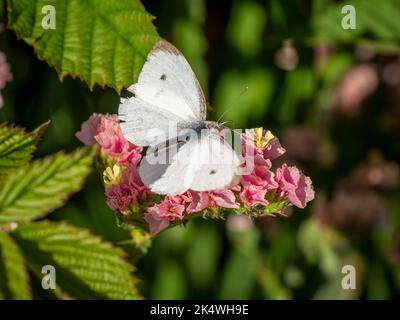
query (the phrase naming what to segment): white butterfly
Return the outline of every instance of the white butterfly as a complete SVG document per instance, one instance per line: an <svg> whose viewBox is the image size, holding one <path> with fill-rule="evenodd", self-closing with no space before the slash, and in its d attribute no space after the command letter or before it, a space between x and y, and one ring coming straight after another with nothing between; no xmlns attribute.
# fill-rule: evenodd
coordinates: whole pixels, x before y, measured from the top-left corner
<svg viewBox="0 0 400 320"><path fill-rule="evenodd" d="M181 194L190 189L196 191L204 191L222 189L235 183L239 171L240 163L239 157L229 144L222 138L221 131L223 127L216 122L206 121L206 103L204 95L196 77L190 66L178 49L165 40L160 40L151 51L139 76L138 82L127 89L134 95L126 99L121 98L119 109L120 126L125 138L134 144L140 146L149 146L145 157L140 164L139 173L144 183L155 193L172 195ZM171 128L175 128L175 133L171 132Z"/></svg>

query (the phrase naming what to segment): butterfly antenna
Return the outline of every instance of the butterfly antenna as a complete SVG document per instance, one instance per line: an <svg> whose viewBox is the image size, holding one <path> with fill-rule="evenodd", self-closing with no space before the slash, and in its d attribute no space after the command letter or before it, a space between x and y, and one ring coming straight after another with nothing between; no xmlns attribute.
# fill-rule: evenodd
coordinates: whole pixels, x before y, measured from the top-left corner
<svg viewBox="0 0 400 320"><path fill-rule="evenodd" d="M219 122L225 115L245 93L248 91L249 87L247 86L246 85L240 93L237 99L235 99L235 103L231 103L233 104L231 105L227 108L225 110L221 115L217 121L218 124Z"/></svg>
<svg viewBox="0 0 400 320"><path fill-rule="evenodd" d="M222 126L226 126L224 125L230 122L233 124L234 124L233 120L229 120L225 121L219 124Z"/></svg>

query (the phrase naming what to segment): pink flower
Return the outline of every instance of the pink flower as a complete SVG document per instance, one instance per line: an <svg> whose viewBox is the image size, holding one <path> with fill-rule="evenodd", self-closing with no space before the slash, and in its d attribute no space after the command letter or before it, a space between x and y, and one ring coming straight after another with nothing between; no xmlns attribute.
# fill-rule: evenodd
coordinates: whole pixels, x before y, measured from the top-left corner
<svg viewBox="0 0 400 320"><path fill-rule="evenodd" d="M271 139L271 140L268 144L263 150L263 155L265 159L269 159L272 160L277 158L284 154L286 151L281 145L278 138L275 137Z"/></svg>
<svg viewBox="0 0 400 320"><path fill-rule="evenodd" d="M145 219L147 223L148 223L150 228L150 232L154 235L158 233L168 227L170 222L168 218L164 217L158 215L158 213L155 209L151 208L149 208L147 212L145 214Z"/></svg>
<svg viewBox="0 0 400 320"><path fill-rule="evenodd" d="M4 89L6 85L7 82L11 81L13 77L11 71L10 72L10 67L6 60L6 55L2 52L0 50L0 91ZM3 106L4 102L0 92L0 108Z"/></svg>
<svg viewBox="0 0 400 320"><path fill-rule="evenodd" d="M149 224L151 233L155 234L168 227L169 223L172 221L182 220L185 207L183 204L178 203L174 197L166 197L162 202L151 207L147 211L145 215L145 219Z"/></svg>
<svg viewBox="0 0 400 320"><path fill-rule="evenodd" d="M6 55L2 52L0 50L0 90L4 89L6 85L7 82L11 81L13 77L11 71L10 72L10 67L6 60Z"/></svg>
<svg viewBox="0 0 400 320"><path fill-rule="evenodd" d="M185 194L180 195L170 196L168 197L171 202L184 205L186 202L190 202L190 199L186 192Z"/></svg>
<svg viewBox="0 0 400 320"><path fill-rule="evenodd" d="M131 143L124 138L120 129L118 117L117 115L108 115L93 114L87 121L82 124L81 131L76 133L76 137L86 145L90 146L96 142L100 145L102 152L111 157L117 158L117 164L132 164L137 165L140 161L142 148Z"/></svg>
<svg viewBox="0 0 400 320"><path fill-rule="evenodd" d="M268 205L268 201L265 198L265 197L267 190L251 185L247 186L246 186L240 194L240 198L245 206L249 208L257 204L264 205Z"/></svg>
<svg viewBox="0 0 400 320"><path fill-rule="evenodd" d="M182 220L183 218L183 213L185 209L185 205L175 202L174 199L169 198L171 197L166 197L162 203L156 206L162 216L169 217L167 218L171 221Z"/></svg>
<svg viewBox="0 0 400 320"><path fill-rule="evenodd" d="M190 190L187 193L189 197L190 201L190 205L188 206L187 210L189 213L198 212L203 210L207 208L209 204L209 199L208 192L198 192Z"/></svg>
<svg viewBox="0 0 400 320"><path fill-rule="evenodd" d="M203 192L197 192L190 190L187 193L190 200L190 204L187 209L188 213L198 212L207 208L214 208L218 207L231 208L239 208L240 206L236 201L235 195L232 190L228 189L218 190Z"/></svg>
<svg viewBox="0 0 400 320"><path fill-rule="evenodd" d="M118 158L118 164L131 163L136 165L140 162L141 158L141 154L142 148L134 145L128 141L124 138L120 129L118 117L116 116L109 116L101 117L97 132L94 138L99 144L104 152L109 156Z"/></svg>
<svg viewBox="0 0 400 320"><path fill-rule="evenodd" d="M94 114L90 116L90 118L81 125L81 130L74 135L84 144L84 145L89 146L93 145L96 141L94 137L97 133L98 128L102 117L106 117L106 116L99 114L94 113Z"/></svg>
<svg viewBox="0 0 400 320"><path fill-rule="evenodd" d="M257 155L255 161L253 170L251 174L242 176L241 183L244 186L251 186L251 185L266 189L266 190L278 188L278 185L274 177L274 173L270 170L271 166L271 163L269 159L267 160Z"/></svg>
<svg viewBox="0 0 400 320"><path fill-rule="evenodd" d="M238 203L236 203L236 200L235 195L232 190L226 189L222 190L218 190L210 191L208 192L209 200L209 207L211 208L219 206L219 207L228 208L238 208L240 207Z"/></svg>
<svg viewBox="0 0 400 320"><path fill-rule="evenodd" d="M312 183L310 178L302 174L298 168L294 167L290 167L285 163L281 168L277 169L276 175L276 179L279 185L279 189L288 199L292 204L300 208L304 208L308 202L314 199L315 193L313 189Z"/></svg>
<svg viewBox="0 0 400 320"><path fill-rule="evenodd" d="M142 199L146 198L150 192L147 188L142 182L140 178L138 173L137 168L132 165L123 171L122 176L121 183L112 185L106 187L106 192L107 204L112 210L116 210L122 213L128 212L130 206L134 206Z"/></svg>
<svg viewBox="0 0 400 320"><path fill-rule="evenodd" d="M267 131L262 128L256 128L254 129L246 129L245 133L242 136L243 152L242 150L243 156L255 156L259 155L265 159L273 160L279 157L285 153L285 149L281 146L279 140L269 131Z"/></svg>
<svg viewBox="0 0 400 320"><path fill-rule="evenodd" d="M362 64L354 67L345 74L338 86L336 99L337 101L337 107L340 112L351 115L357 113L363 101L375 91L379 84L379 76L377 68L375 66L368 64Z"/></svg>
<svg viewBox="0 0 400 320"><path fill-rule="evenodd" d="M120 185L114 185L106 188L106 198L107 198L106 202L109 207L113 210L118 211L122 213L126 213L129 209L129 206L137 203L137 192L128 185L124 184Z"/></svg>

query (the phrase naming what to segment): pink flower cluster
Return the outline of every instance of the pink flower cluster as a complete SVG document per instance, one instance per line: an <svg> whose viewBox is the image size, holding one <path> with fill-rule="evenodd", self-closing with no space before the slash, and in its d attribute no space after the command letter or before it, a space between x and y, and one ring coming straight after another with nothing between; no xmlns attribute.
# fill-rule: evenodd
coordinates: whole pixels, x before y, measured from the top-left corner
<svg viewBox="0 0 400 320"><path fill-rule="evenodd" d="M87 121L82 124L80 131L76 133L76 137L87 146L91 146L95 144L99 145L101 155L117 165L118 172L113 172L111 167L105 170L104 173L109 173L105 182L106 188L105 194L107 199L106 202L110 208L123 214L128 214L130 209L138 203L141 199L145 199L148 195L149 191L142 182L139 176L137 167L141 159L141 154L142 148L132 144L124 138L120 129L117 115L109 115L93 114Z"/></svg>
<svg viewBox="0 0 400 320"><path fill-rule="evenodd" d="M130 208L138 203L143 199L146 199L150 192L146 186L142 182L139 176L137 168L133 165L128 165L122 173L122 177L118 183L112 183L106 187L106 203L110 208L123 214L127 214Z"/></svg>
<svg viewBox="0 0 400 320"><path fill-rule="evenodd" d="M285 151L280 144L278 139L269 132L261 128L247 130L242 136L244 156L252 156L254 160L254 165L250 174L242 176L239 185L221 190L216 190L204 192L197 192L190 190L181 195L173 196L166 196L160 201L158 196L150 192L140 179L137 168L142 156L140 147L133 145L124 138L119 128L118 118L113 115L104 115L94 114L82 126L82 130L75 135L86 145L92 145L97 143L100 147L102 157L108 158L106 162L108 166L104 172L107 203L110 208L124 215L128 215L134 207L142 209L144 219L149 225L151 233L155 234L168 227L170 223L182 221L190 214L207 211L218 215L220 209L230 209L248 213L261 211L274 201L303 208L314 198L314 192L310 178L305 176L295 167L291 167L285 164L274 172L272 168L272 161L282 155Z"/></svg>
<svg viewBox="0 0 400 320"><path fill-rule="evenodd" d="M0 50L0 108L3 107L4 102L2 97L1 92L5 87L7 82L11 81L12 79L12 74L10 70L10 66L8 64L6 60L6 55L2 52Z"/></svg>
<svg viewBox="0 0 400 320"><path fill-rule="evenodd" d="M140 162L142 148L134 145L124 138L120 129L118 117L115 115L109 115L93 114L87 121L82 124L81 131L76 133L76 137L87 146L90 146L96 143L100 146L102 153L117 160L117 163L122 165L131 164L135 166Z"/></svg>
<svg viewBox="0 0 400 320"><path fill-rule="evenodd" d="M293 166L291 167L286 164L276 170L276 173L271 171L272 163L271 161L279 157L285 153L285 149L280 144L279 140L268 131L266 131L261 128L247 130L243 136L244 146L254 154L254 168L251 174L243 176L241 182L243 189L241 196L242 201L246 207L251 207L257 204L268 205L267 200L265 198L266 193L272 190L281 197L286 199L292 204L300 208L304 208L308 202L314 198L314 192L310 178L303 175L299 169Z"/></svg>

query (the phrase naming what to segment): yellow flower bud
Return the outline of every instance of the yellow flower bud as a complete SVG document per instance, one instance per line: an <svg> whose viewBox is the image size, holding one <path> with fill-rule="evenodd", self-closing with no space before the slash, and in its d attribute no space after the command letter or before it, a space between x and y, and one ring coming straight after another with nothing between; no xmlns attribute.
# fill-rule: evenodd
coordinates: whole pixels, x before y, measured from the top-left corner
<svg viewBox="0 0 400 320"><path fill-rule="evenodd" d="M103 180L106 186L107 185L115 185L120 183L122 175L122 171L120 166L116 164L111 168L110 166L105 169L103 173Z"/></svg>
<svg viewBox="0 0 400 320"><path fill-rule="evenodd" d="M254 138L255 146L258 148L265 148L275 136L268 130L269 131L264 131L264 129L260 127L261 128L255 128L254 131Z"/></svg>

